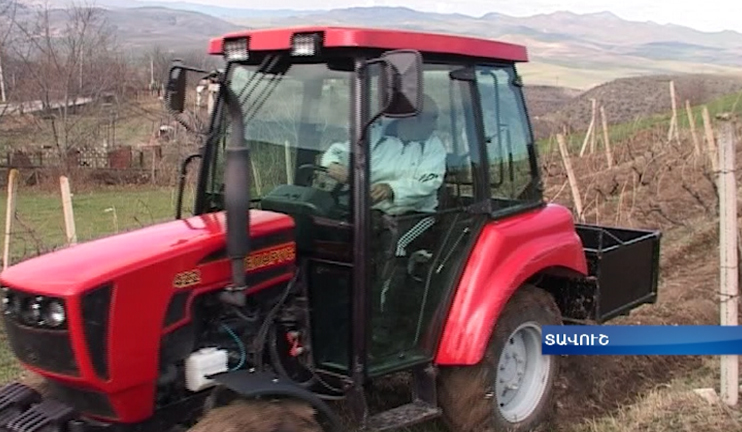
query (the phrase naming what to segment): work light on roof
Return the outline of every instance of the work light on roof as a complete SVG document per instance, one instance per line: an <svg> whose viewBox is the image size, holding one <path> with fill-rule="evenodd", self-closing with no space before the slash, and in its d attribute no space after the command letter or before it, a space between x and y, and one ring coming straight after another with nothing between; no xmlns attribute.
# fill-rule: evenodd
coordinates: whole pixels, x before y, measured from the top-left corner
<svg viewBox="0 0 742 432"><path fill-rule="evenodd" d="M227 61L243 61L248 60L249 56L248 47L248 38L238 38L236 39L228 39L224 40L223 50L225 59Z"/></svg>
<svg viewBox="0 0 742 432"><path fill-rule="evenodd" d="M292 56L314 56L318 54L321 45L322 37L321 33L296 33L292 39Z"/></svg>

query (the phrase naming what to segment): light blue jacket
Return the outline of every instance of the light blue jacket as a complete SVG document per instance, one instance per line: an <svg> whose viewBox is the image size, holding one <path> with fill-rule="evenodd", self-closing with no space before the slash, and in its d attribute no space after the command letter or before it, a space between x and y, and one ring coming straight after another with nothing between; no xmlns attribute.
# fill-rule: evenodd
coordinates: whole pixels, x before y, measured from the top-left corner
<svg viewBox="0 0 742 432"><path fill-rule="evenodd" d="M446 169L446 150L441 140L433 135L422 145L418 142L410 142L406 145L398 138L388 135L382 135L382 127L375 127L370 132L371 138L370 175L372 185L378 183L387 183L394 192L393 200L387 200L377 203L373 208L394 215L404 214L411 211L432 213L436 211L438 204L438 190L442 185ZM326 167L333 163L338 163L348 168L349 162L349 142L333 143L324 154L320 163Z"/></svg>

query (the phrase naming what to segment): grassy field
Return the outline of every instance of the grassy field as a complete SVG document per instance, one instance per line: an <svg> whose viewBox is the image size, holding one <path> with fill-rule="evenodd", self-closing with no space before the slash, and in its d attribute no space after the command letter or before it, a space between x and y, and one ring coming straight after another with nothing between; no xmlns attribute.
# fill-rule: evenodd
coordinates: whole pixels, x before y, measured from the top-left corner
<svg viewBox="0 0 742 432"><path fill-rule="evenodd" d="M73 205L78 243L174 218L175 190L170 188L151 189L147 188L102 188L98 191L75 193L73 184ZM66 246L66 237L60 193L42 192L19 188L16 205L17 218L13 221L10 244L10 264ZM20 370L6 343L5 334L0 331L0 382L7 382L16 378ZM4 210L6 208L7 194L3 194L0 204ZM3 210L2 217L4 227L6 214ZM186 195L185 202L190 203Z"/></svg>
<svg viewBox="0 0 742 432"><path fill-rule="evenodd" d="M73 208L78 242L86 241L114 233L138 228L174 218L177 192L174 188L147 188L133 187L101 188L94 192L76 192L73 184ZM61 197L60 193L26 190L22 187L18 190L17 205L17 216L12 229L10 245L11 255L11 263L42 252L64 247L66 243L66 236ZM187 193L184 199L184 214L189 214L192 197ZM1 205L6 208L7 194L0 201ZM5 225L5 211L1 217Z"/></svg>
<svg viewBox="0 0 742 432"><path fill-rule="evenodd" d="M57 129L66 125L69 134L68 143L76 145L94 145L106 139L112 145L135 145L148 142L162 122L167 121L167 117L162 114L161 104L157 99L146 96L113 107L110 112L97 107L89 108L84 115L70 117L67 125L61 118L56 125ZM54 137L51 122L25 117L5 116L0 124L0 132L4 136L0 141L0 150L5 151L20 148L31 148L41 143L52 143ZM64 144L64 138L60 136L60 144Z"/></svg>

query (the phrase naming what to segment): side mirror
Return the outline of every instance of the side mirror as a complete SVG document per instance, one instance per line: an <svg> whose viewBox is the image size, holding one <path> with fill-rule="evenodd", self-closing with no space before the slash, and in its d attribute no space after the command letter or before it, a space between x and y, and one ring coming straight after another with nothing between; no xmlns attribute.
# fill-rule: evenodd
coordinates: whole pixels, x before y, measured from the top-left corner
<svg viewBox="0 0 742 432"><path fill-rule="evenodd" d="M173 112L178 113L182 113L185 107L186 85L186 71L182 66L175 64L170 68L168 80L166 87L166 95L165 95L168 108Z"/></svg>
<svg viewBox="0 0 742 432"><path fill-rule="evenodd" d="M382 108L383 114L389 117L398 118L414 116L418 114L422 106L423 100L422 55L417 50L395 50L383 54L380 59L383 66L383 72L381 76L382 101Z"/></svg>

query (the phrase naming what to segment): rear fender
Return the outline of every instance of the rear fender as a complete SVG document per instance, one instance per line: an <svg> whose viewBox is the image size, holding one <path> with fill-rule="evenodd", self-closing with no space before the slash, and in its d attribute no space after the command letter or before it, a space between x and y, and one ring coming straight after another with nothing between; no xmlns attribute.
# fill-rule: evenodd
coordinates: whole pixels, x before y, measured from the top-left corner
<svg viewBox="0 0 742 432"><path fill-rule="evenodd" d="M250 399L261 397L286 397L293 398L307 402L316 410L331 432L341 432L342 430L340 418L327 404L314 394L290 382L266 373L251 372L247 370L232 371L209 377L213 380L243 397Z"/></svg>
<svg viewBox="0 0 742 432"><path fill-rule="evenodd" d="M545 270L557 269L581 275L587 275L587 263L582 243L576 232L571 213L566 208L556 205L548 205L534 211L485 225L471 253L455 292L443 330L435 361L440 365L475 365L482 359L499 315L514 292L534 275Z"/></svg>

